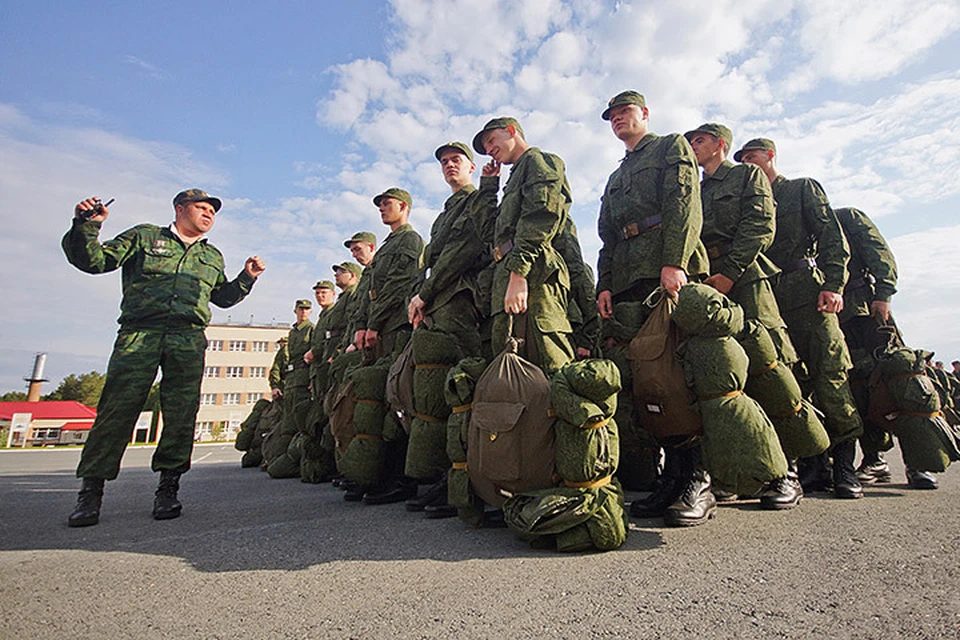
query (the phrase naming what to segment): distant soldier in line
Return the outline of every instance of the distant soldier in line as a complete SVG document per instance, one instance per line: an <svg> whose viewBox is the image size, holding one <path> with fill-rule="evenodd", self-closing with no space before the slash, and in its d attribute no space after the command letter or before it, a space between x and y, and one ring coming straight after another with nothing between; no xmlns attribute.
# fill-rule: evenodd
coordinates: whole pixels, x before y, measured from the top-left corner
<svg viewBox="0 0 960 640"><path fill-rule="evenodd" d="M119 332L110 360L94 423L76 471L82 483L76 506L67 523L74 528L98 524L105 480L116 479L125 449L159 368L163 371L160 400L165 426L152 461L152 470L161 473L152 514L158 520L177 518L183 508L177 497L180 477L190 466L206 345L204 330L211 319L210 302L225 309L242 301L266 267L258 256L248 258L241 273L232 281L226 280L222 253L206 240L222 201L196 188L177 193L173 201L175 219L168 227L140 224L101 244L98 234L110 211L96 197L85 199L75 206L72 226L62 239L62 248L69 262L85 273L97 274L122 269L122 296Z"/></svg>
<svg viewBox="0 0 960 640"><path fill-rule="evenodd" d="M677 133L661 137L649 131L649 113L643 94L628 90L613 97L600 117L609 121L614 135L626 145L626 155L606 183L597 226L602 243L598 260L597 306L602 319L609 322L615 318L625 333L606 337L603 354L617 362L623 380L617 415L623 442L633 445L623 450L620 464L636 466L650 460L647 451L657 451L634 411L632 373L626 348L648 317L650 310L641 304L630 304L645 313L634 316L623 313L626 303L641 303L660 286L673 297L689 278L706 278L709 264L700 238L702 216L696 156L685 138ZM649 497L631 504L631 514L637 517L659 517L669 513L668 524L700 524L715 511L715 502L710 491L697 491L697 505L674 504L689 483L710 486L704 470L698 468L698 452L688 447L679 448L666 443L666 465L659 486Z"/></svg>
<svg viewBox="0 0 960 640"><path fill-rule="evenodd" d="M314 286L314 292L318 307L318 315L311 337L310 349L304 354L303 360L309 367L309 387L311 402L304 423L302 452L300 460L300 474L302 482L319 483L332 476L332 453L328 457L320 448L323 426L322 397L318 403L317 389L320 383L319 379L329 366L321 359L318 363L314 359L314 351L319 341L321 348L327 319L336 300L335 283L329 280L320 280Z"/></svg>
<svg viewBox="0 0 960 640"><path fill-rule="evenodd" d="M287 341L287 336L283 336L276 341L276 351L272 365L268 375L268 382L271 389L271 399L276 400L282 396L283 380L286 374L286 367L289 360L289 354L286 349Z"/></svg>
<svg viewBox="0 0 960 640"><path fill-rule="evenodd" d="M554 238L565 228L572 199L563 161L557 156L528 145L518 120L510 117L500 117L489 121L473 139L473 148L479 153L490 155L495 162L490 173L498 170L501 164L512 165L511 174L504 188L492 235L494 269L491 300L492 330L492 351L499 354L509 336L510 316L523 325L513 332L526 337L520 353L542 368L548 376L575 357L567 308L570 285L570 275L566 264L553 245Z"/></svg>
<svg viewBox="0 0 960 640"><path fill-rule="evenodd" d="M843 307L843 287L846 279L850 248L820 184L809 178L788 179L778 173L776 166L776 147L772 139L758 138L747 142L734 156L735 161L752 164L760 168L770 181L776 203L776 235L766 254L781 270L775 290L780 309L787 323L790 337L809 373L809 387L825 416L824 425L831 438L834 489L837 497L858 498L863 494L854 466L856 439L864 429L848 382L848 371L853 366L837 316Z"/></svg>
<svg viewBox="0 0 960 640"><path fill-rule="evenodd" d="M760 169L752 165L735 165L726 158L733 140L729 127L715 123L706 123L685 134L703 170L701 193L704 223L701 236L710 260L710 276L704 282L727 296L743 308L745 318L759 321L764 326L777 347L781 362L787 365L795 364L798 359L780 313L772 287L772 280L780 270L764 253L774 239L776 207L769 182ZM794 460L787 475L770 482L760 495L761 506L770 509L789 509L799 504L803 495Z"/></svg>
<svg viewBox="0 0 960 640"><path fill-rule="evenodd" d="M472 183L472 176L476 168L470 148L462 142L454 141L440 146L434 154L440 165L443 177L453 192L432 225L429 243L426 247L419 285L408 307L408 317L416 332L428 330L450 336L458 352L451 360L481 355L480 323L482 318L478 276L492 259L481 235L481 223L496 211L499 180L495 177L483 177L479 191ZM424 511L429 518L451 517L457 514L456 508L447 504L447 488L446 475L450 462L445 452L446 440L445 416L417 416L424 420L435 419L443 428L426 425L420 438L431 442L424 442L423 451L408 450L408 470L412 454L424 459L428 450L435 453L436 460L417 460L418 467L434 469L438 474L434 477L419 477L420 482L432 483L423 494L407 501L407 510ZM418 389L418 393L434 396L444 405L443 377L433 375L429 380L440 383L434 388ZM417 352L415 342L414 358L419 365L425 356ZM415 420L413 430L421 425Z"/></svg>

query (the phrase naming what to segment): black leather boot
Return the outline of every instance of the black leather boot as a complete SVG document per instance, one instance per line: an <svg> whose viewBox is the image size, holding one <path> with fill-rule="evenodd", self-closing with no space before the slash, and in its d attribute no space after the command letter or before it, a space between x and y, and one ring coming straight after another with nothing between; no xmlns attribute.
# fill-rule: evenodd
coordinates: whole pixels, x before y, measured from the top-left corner
<svg viewBox="0 0 960 640"><path fill-rule="evenodd" d="M760 493L760 508L771 510L785 510L794 508L800 503L803 496L803 489L798 479L796 460L789 462L787 476L775 479L767 484Z"/></svg>
<svg viewBox="0 0 960 640"><path fill-rule="evenodd" d="M446 474L440 480L427 486L425 490L406 501L405 505L406 511L417 512L424 511L427 506L435 505L446 504L447 498L447 485Z"/></svg>
<svg viewBox="0 0 960 640"><path fill-rule="evenodd" d="M682 479L686 474L685 469L692 469L689 449L666 448L664 467L655 489L648 497L632 501L629 512L631 516L640 518L657 517L662 517L669 506L675 502L683 487Z"/></svg>
<svg viewBox="0 0 960 640"><path fill-rule="evenodd" d="M856 452L856 440L851 439L833 446L833 477L835 497L845 499L854 499L861 498L863 494L862 486L857 477L854 465L854 460Z"/></svg>
<svg viewBox="0 0 960 640"><path fill-rule="evenodd" d="M830 466L829 453L825 452L816 456L800 459L798 465L798 478L803 490L808 493L831 491L833 484Z"/></svg>
<svg viewBox="0 0 960 640"><path fill-rule="evenodd" d="M715 498L711 490L711 482L709 474L703 469L697 468L685 484L679 497L666 511L664 519L666 526L694 526L702 524L715 516L717 508Z"/></svg>
<svg viewBox="0 0 960 640"><path fill-rule="evenodd" d="M865 454L856 472L857 477L861 484L890 483L892 479L892 475L890 471L889 465L880 452L869 454Z"/></svg>
<svg viewBox="0 0 960 640"><path fill-rule="evenodd" d="M179 486L180 473L173 471L161 471L161 475L158 487L155 493L155 498L153 512L153 518L157 520L173 519L181 516L182 506L177 497Z"/></svg>
<svg viewBox="0 0 960 640"><path fill-rule="evenodd" d="M81 488L78 494L78 500L74 510L68 518L68 527L81 527L94 525L98 524L104 486L104 478L83 478Z"/></svg>

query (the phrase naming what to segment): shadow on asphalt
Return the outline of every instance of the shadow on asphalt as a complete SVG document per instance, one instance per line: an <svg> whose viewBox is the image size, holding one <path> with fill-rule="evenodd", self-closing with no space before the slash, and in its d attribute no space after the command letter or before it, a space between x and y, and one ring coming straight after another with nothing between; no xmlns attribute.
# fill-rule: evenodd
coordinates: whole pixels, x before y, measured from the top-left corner
<svg viewBox="0 0 960 640"><path fill-rule="evenodd" d="M107 483L99 526L72 529L66 526L67 516L75 504L79 482L70 471L0 476L0 551L47 551L76 550L146 554L181 558L199 571L218 572L265 570L296 570L329 562L360 561L434 560L441 562L539 557L569 558L551 551L534 550L505 530L470 529L457 519L427 520L421 514L405 512L403 504L372 506L343 502L342 493L329 485L309 485L296 479L274 480L258 470L223 464L196 466L182 479L180 496L185 508L179 519L156 522L150 515L157 476L145 468L124 469L117 480ZM663 544L658 532L638 530L634 525L621 551L649 551Z"/></svg>

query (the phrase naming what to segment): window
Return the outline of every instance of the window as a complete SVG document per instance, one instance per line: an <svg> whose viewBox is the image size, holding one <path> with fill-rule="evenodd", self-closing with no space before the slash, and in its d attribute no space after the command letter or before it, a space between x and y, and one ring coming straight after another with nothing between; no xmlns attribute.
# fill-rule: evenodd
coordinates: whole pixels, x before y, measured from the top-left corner
<svg viewBox="0 0 960 640"><path fill-rule="evenodd" d="M257 367L250 367L250 378L262 378L266 377L266 367L261 366Z"/></svg>
<svg viewBox="0 0 960 640"><path fill-rule="evenodd" d="M246 341L236 340L229 340L229 352L242 352L246 351Z"/></svg>
<svg viewBox="0 0 960 640"><path fill-rule="evenodd" d="M251 352L267 352L269 343L265 341L255 341L251 343Z"/></svg>
<svg viewBox="0 0 960 640"><path fill-rule="evenodd" d="M243 378L243 366L227 366L226 369L226 378Z"/></svg>
<svg viewBox="0 0 960 640"><path fill-rule="evenodd" d="M207 346L207 351L223 351L223 340L209 340Z"/></svg>
<svg viewBox="0 0 960 640"><path fill-rule="evenodd" d="M223 405L240 405L240 393L224 393L223 396Z"/></svg>
<svg viewBox="0 0 960 640"><path fill-rule="evenodd" d="M255 404L264 396L259 393L248 393L246 397L246 404L251 405Z"/></svg>
<svg viewBox="0 0 960 640"><path fill-rule="evenodd" d="M217 394L211 393L205 393L201 394L200 405L215 405L216 403Z"/></svg>
<svg viewBox="0 0 960 640"><path fill-rule="evenodd" d="M199 437L204 435L208 436L212 434L214 422L210 421L203 421L201 422L197 422L195 428L195 437Z"/></svg>
<svg viewBox="0 0 960 640"><path fill-rule="evenodd" d="M203 377L208 378L220 378L220 366L209 366L204 368Z"/></svg>

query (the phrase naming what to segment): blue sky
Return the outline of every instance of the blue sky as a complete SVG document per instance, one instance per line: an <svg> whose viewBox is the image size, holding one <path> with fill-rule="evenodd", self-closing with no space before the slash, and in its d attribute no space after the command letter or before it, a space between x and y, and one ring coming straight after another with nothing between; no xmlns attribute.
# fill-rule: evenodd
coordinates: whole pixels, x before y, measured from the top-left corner
<svg viewBox="0 0 960 640"><path fill-rule="evenodd" d="M508 114L521 118L531 143L561 155L567 163L585 255L593 262L598 246L595 228L599 194L624 150L598 115L609 97L628 87L646 94L654 132L685 131L708 119L732 126L735 147L758 134L777 140L781 173L816 177L837 206L858 206L874 217L897 253L902 285L893 307L909 343L936 351L942 360L960 359L960 339L954 329L960 309L960 222L960 145L960 3L956 0L878 0L850 3L821 0L692 3L577 0L332 2L216 3L16 2L5 3L0 34L0 189L5 205L0 250L8 266L2 292L6 319L0 330L0 391L21 389L36 352L48 352L47 373L54 384L69 373L104 369L117 325L119 274L89 277L67 265L58 247L76 201L91 194L117 198L103 235L109 237L138 222L169 223L171 197L182 188L198 186L225 199L210 239L224 252L231 277L254 252L264 257L269 267L249 299L230 311L215 310L215 320L292 321L292 300L309 296L313 281L330 276L329 265L347 258L340 241L360 228L386 235L369 198L391 185L405 186L414 196L413 224L425 233L448 193L432 153L444 141L470 138L489 117Z"/></svg>

